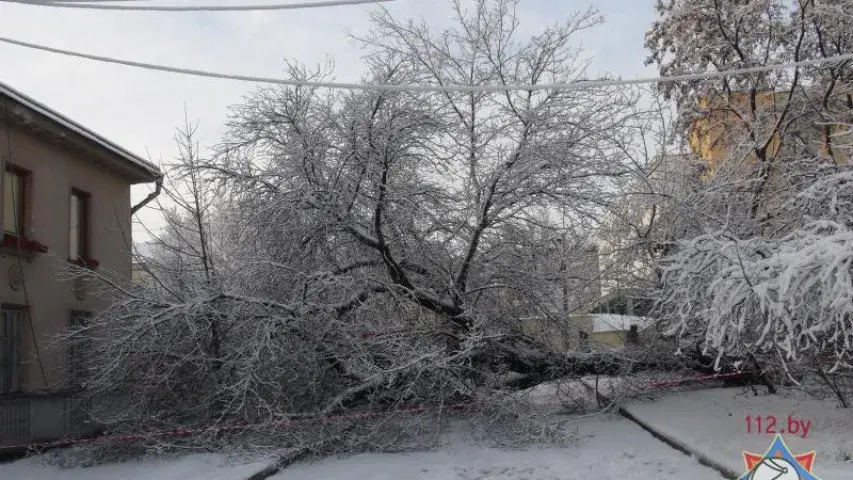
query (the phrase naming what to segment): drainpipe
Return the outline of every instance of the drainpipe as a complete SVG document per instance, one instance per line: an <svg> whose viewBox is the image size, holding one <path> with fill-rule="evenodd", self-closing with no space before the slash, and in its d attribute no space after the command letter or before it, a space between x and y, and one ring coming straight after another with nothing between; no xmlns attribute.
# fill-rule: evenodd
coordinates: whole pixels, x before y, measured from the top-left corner
<svg viewBox="0 0 853 480"><path fill-rule="evenodd" d="M158 177L155 183L155 191L151 193L144 199L139 203L131 208L131 216L135 214L149 203L159 196L162 188L163 182L163 176Z"/></svg>
<svg viewBox="0 0 853 480"><path fill-rule="evenodd" d="M11 135L8 123L10 121L8 108L4 103L3 108L2 124L4 128L7 152L4 152L0 152L0 204L2 204L2 200L4 197L6 162L11 162L12 149L11 142ZM6 208L0 208L0 238L1 240L5 233L3 230L3 215ZM9 159L6 154L8 152Z"/></svg>

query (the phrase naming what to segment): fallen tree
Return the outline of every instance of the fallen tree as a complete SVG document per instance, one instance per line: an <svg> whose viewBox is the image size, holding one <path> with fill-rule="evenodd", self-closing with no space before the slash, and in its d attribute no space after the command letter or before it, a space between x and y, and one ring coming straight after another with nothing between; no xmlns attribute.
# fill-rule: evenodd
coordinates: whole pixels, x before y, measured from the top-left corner
<svg viewBox="0 0 853 480"><path fill-rule="evenodd" d="M632 168L633 132L646 114L637 107L638 92L628 89L434 92L422 86L566 83L585 77L586 62L572 43L576 33L599 23L599 15L588 10L522 40L514 0L478 0L471 9L454 0L454 25L442 33L382 11L373 16L373 31L359 40L368 52L366 82L419 86L410 90L325 91L309 84L327 79L332 72L289 64L288 75L310 85L259 89L233 108L226 136L210 158L200 158L188 126L180 142L183 154L170 178L183 180L185 195L169 193L180 207L168 215L169 227L141 263L148 271L148 284L128 287L101 277L112 305L74 332L72 338L91 345L86 385L95 418L117 432L239 423L267 426L282 418L345 416L361 412L393 412L414 408L439 409L460 402L484 406L482 411L516 424L511 430L554 432L548 420L529 415L519 402L494 398L495 387L519 389L566 375L630 371L656 364L630 354L570 357L522 334L518 319L544 313L556 317L554 304L577 304L573 290L559 287L566 276L587 284L597 279L557 258L551 246L560 240L560 255L588 247L575 233L592 227L619 187L617 180ZM314 428L276 437L283 442L340 445L341 436L365 434L361 425L355 431ZM350 438L355 444L390 443L378 438Z"/></svg>

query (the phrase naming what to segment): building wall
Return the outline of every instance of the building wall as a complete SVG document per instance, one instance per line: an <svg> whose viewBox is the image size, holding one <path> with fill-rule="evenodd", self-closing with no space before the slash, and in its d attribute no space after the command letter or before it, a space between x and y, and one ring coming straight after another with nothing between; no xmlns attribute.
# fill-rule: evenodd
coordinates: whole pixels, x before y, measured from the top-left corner
<svg viewBox="0 0 853 480"><path fill-rule="evenodd" d="M725 158L727 152L736 145L731 144L732 139L740 140L747 131L744 122L756 121L752 128L757 129L764 125L771 127L776 119L773 106L776 95L769 93L760 93L756 95L755 104L760 116L767 117L759 121L748 118L747 113L751 110L750 103L750 95L743 93L735 93L726 98L718 97L712 100L704 98L699 101L699 107L709 112L693 123L689 136L689 144L694 153L708 162L709 166L712 171L718 162ZM774 155L779 147L779 134L775 132L768 148L769 155Z"/></svg>
<svg viewBox="0 0 853 480"><path fill-rule="evenodd" d="M543 318L527 318L522 321L522 333L533 338L559 353L564 353L581 349L583 345L581 338L581 332L587 333L588 337L587 344L589 348L619 348L625 345L628 332L622 331L614 331L594 332L592 315L570 315L565 322ZM647 341L649 337L649 331L640 332L640 341Z"/></svg>
<svg viewBox="0 0 853 480"><path fill-rule="evenodd" d="M780 106L787 102L788 92L781 93L763 92L755 95L757 119L751 118L751 99L748 92L736 92L728 96L722 96L711 99L702 97L699 102L699 108L706 111L704 115L694 121L688 135L688 142L691 149L695 154L707 162L709 167L708 174L713 174L717 165L731 152L740 146L749 149L750 145L738 145L733 142L746 142L744 135L748 132L746 122L751 123L750 127L761 133L761 138L766 138L772 133L767 152L770 157L777 156L784 147L779 130L771 131L779 118L781 110ZM811 133L820 154L828 155L828 141L837 144L850 143L850 126L831 125L828 132L814 124L824 119L805 116L799 120ZM831 155L836 163L845 164L849 162L849 152L834 148ZM754 154L747 152L746 161L754 160ZM833 139L826 139L827 132Z"/></svg>
<svg viewBox="0 0 853 480"><path fill-rule="evenodd" d="M611 347L616 348L624 346L625 342L626 333L619 331L610 331L606 332L596 332L591 334L591 342L592 344L604 347Z"/></svg>
<svg viewBox="0 0 853 480"><path fill-rule="evenodd" d="M555 247L543 258L538 261L547 265L543 268L553 276L552 282L543 289L544 306L555 316L565 316L574 312L583 310L593 304L601 297L602 287L598 247L586 244L564 247L559 245Z"/></svg>
<svg viewBox="0 0 853 480"><path fill-rule="evenodd" d="M69 254L69 211L71 189L75 188L89 193L89 257L99 261L99 271L129 279L131 274L130 201L130 183L105 173L81 154L68 150L12 127L9 131L9 143L5 134L0 135L0 154L5 160L31 172L27 184L25 235L49 247L49 253L33 255L31 259L20 260L14 249L0 252L0 303L28 307L32 327L22 326L21 358L25 363L22 378L24 390L58 389L66 386L65 369L67 353L50 337L67 329L72 310L96 312L102 302L90 291L81 299L77 297L71 281L59 276ZM14 291L10 285L10 270L21 261L25 288ZM39 355L46 375L42 378Z"/></svg>
<svg viewBox="0 0 853 480"><path fill-rule="evenodd" d="M576 349L579 344L579 339L578 328L571 321L567 322L560 321L559 319L535 318L525 318L520 321L521 330L522 334L526 335L540 342L556 353L564 353Z"/></svg>
<svg viewBox="0 0 853 480"><path fill-rule="evenodd" d="M601 274L600 252L597 246L591 246L578 252L573 252L567 255L567 264L566 273L568 277L564 280L570 297L567 307L567 313L582 311L600 299L603 288Z"/></svg>

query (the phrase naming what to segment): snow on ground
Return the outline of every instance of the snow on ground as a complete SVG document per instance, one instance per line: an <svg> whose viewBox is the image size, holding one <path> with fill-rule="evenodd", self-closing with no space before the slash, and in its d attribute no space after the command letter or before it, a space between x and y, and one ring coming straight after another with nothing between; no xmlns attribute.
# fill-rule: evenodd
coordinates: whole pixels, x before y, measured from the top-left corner
<svg viewBox="0 0 853 480"><path fill-rule="evenodd" d="M595 411L597 407L594 397L589 390L576 380L558 380L556 381L542 383L530 388L512 393L516 398L524 400L543 414L556 414Z"/></svg>
<svg viewBox="0 0 853 480"><path fill-rule="evenodd" d="M672 383L690 380L699 377L695 372L685 371L668 372L645 371L635 373L629 376L608 376L602 375L597 377L593 375L585 376L579 382L592 388L596 388L600 394L611 398L621 399L638 397L650 399L660 395L662 391L671 393L688 391L697 388L703 388L701 384L687 382L676 386Z"/></svg>
<svg viewBox="0 0 853 480"><path fill-rule="evenodd" d="M307 462L294 464L275 476L274 480L505 480L556 480L590 478L601 480L647 480L651 479L672 480L721 480L720 475L660 442L631 422L615 415L599 415L569 422L568 427L578 435L578 444L565 448L539 448L523 450L505 450L485 448L462 442L433 451L403 454L365 454L344 458L331 458L312 463Z"/></svg>
<svg viewBox="0 0 853 480"><path fill-rule="evenodd" d="M528 389L513 393L517 398L529 401L532 406L537 407L543 413L558 414L597 411L607 403L598 404L592 389L596 388L596 377L591 375L580 379L565 379L542 383ZM656 384L696 378L695 374L688 372L661 372L648 371L635 373L630 377L598 376L597 389L602 395L619 399L630 397L643 397L652 398L659 389ZM668 391L682 391L691 387L689 386L667 387Z"/></svg>
<svg viewBox="0 0 853 480"><path fill-rule="evenodd" d="M55 465L47 464L39 457L32 457L14 462L0 465L0 479L43 480L243 480L267 467L273 461L256 459L240 461L216 454L194 454L185 456L152 458L136 461L82 468L73 468L65 469Z"/></svg>
<svg viewBox="0 0 853 480"><path fill-rule="evenodd" d="M635 424L615 414L602 414L569 420L565 425L578 442L564 448L532 448L524 450L504 450L481 446L456 435L450 436L443 447L427 452L384 454L368 454L296 463L275 476L273 480L399 480L549 480L583 478L607 480L721 480L721 475L662 443ZM715 388L689 391L652 388L652 383L686 377L678 374L641 374L628 379L599 377L599 387L602 393L616 396L624 407L640 420L691 449L735 471L745 471L742 456L743 450L762 455L770 445L773 435L746 431L746 416L775 415L779 431L787 426L788 416L811 422L808 436L804 438L785 434L785 440L795 454L817 451L814 474L823 480L848 480L853 477L853 410L839 409L832 400L815 400L795 391L784 391L779 395L754 395L750 389ZM177 457L151 459L88 468L64 469L41 462L38 457L0 465L0 479L13 478L42 480L242 480L266 467L271 460L234 460L218 454L200 454ZM556 422L563 421L569 412L596 411L597 403L589 390L576 380L543 384L516 394L525 397ZM589 384L595 383L592 377L583 379Z"/></svg>
<svg viewBox="0 0 853 480"><path fill-rule="evenodd" d="M640 420L649 424L663 433L678 440L690 448L736 471L745 471L741 451L762 454L769 448L774 436L766 433L757 434L753 422L752 433L747 433L746 416L773 415L778 419L776 430L786 429L788 415L812 422L808 436L804 438L793 435L783 434L786 443L794 454L807 453L813 450L817 452L813 473L823 480L850 480L853 475L853 409L839 409L835 402L810 399L796 392L782 391L780 395L768 395L761 388L757 397L750 389L730 388L684 392L659 398L652 402L638 400L626 405L626 409Z"/></svg>

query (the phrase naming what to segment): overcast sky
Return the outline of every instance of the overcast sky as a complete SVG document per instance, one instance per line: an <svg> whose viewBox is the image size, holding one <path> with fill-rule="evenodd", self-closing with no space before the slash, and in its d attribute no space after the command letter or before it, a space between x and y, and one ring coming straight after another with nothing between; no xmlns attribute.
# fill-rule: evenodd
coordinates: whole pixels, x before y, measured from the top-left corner
<svg viewBox="0 0 853 480"><path fill-rule="evenodd" d="M357 81L361 73L358 49L348 40L347 32L364 32L369 26L368 15L375 7L365 5L303 10L250 12L137 12L89 11L0 3L0 36L67 49L151 63L256 76L281 77L285 57L316 65L328 55L335 60L337 81ZM198 121L201 146L218 141L228 106L239 102L242 95L258 87L252 83L200 78L105 64L0 44L0 80L155 163L172 160L175 154L174 140L175 128L182 123L185 104L191 118ZM591 73L609 72L628 78L654 74L652 67L644 67L643 37L654 18L653 0L521 0L523 29L552 23L577 10L595 6L605 17L605 23L579 38L594 61ZM396 16L422 16L436 26L446 25L451 12L448 0L401 0L384 4ZM238 0L154 0L149 4L234 4ZM159 225L156 212L143 212L135 219L154 229ZM287 3L296 0L241 0L240 4ZM134 202L147 195L146 187L134 188ZM145 230L135 224L134 240L143 240Z"/></svg>

